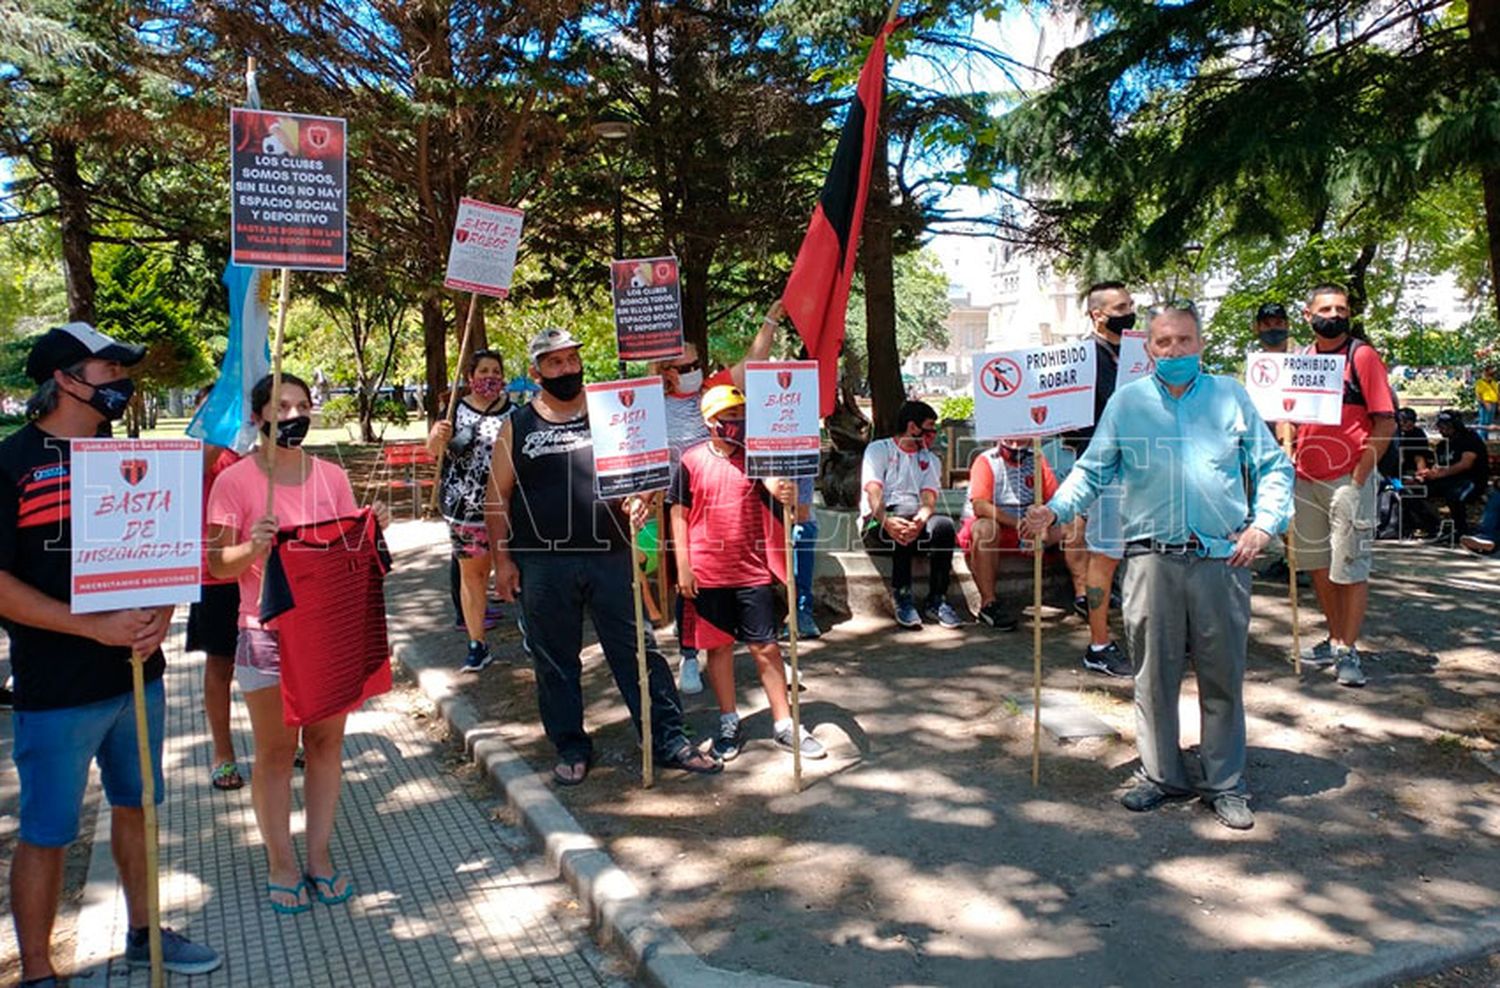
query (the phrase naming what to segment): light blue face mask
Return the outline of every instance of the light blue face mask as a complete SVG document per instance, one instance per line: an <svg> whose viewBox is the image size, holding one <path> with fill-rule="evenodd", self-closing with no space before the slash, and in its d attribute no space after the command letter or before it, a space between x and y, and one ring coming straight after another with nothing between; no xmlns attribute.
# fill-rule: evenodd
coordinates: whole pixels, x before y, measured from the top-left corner
<svg viewBox="0 0 1500 988"><path fill-rule="evenodd" d="M1157 357L1155 361L1155 373L1167 386L1180 386L1188 384L1200 373L1201 363L1199 353L1174 357Z"/></svg>

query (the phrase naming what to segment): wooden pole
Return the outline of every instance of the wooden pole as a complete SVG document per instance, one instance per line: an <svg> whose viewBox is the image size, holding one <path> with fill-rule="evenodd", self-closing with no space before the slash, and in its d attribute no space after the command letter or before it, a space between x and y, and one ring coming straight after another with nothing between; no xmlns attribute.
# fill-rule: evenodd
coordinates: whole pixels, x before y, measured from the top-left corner
<svg viewBox="0 0 1500 988"><path fill-rule="evenodd" d="M272 385L270 397L269 419L263 419L263 428L268 426L269 430L262 440L264 463L267 475L266 512L267 516L273 513L275 488L274 471L279 423L279 396L282 377L282 367L285 329L290 293L290 268L281 268L277 321L272 358ZM266 409L256 409L263 415L267 414Z"/></svg>
<svg viewBox="0 0 1500 988"><path fill-rule="evenodd" d="M1295 675L1299 677L1301 672L1300 651L1300 627L1297 560L1295 551L1293 534L1288 530L1285 544L1287 565L1289 572L1289 592L1291 611L1292 649L1292 661ZM1292 439L1290 433L1286 432L1283 436L1283 449L1289 459L1293 457Z"/></svg>
<svg viewBox="0 0 1500 988"><path fill-rule="evenodd" d="M1033 681L1032 768L1032 787L1039 786L1040 762L1040 710L1042 671L1042 605L1043 551L1046 531L1034 535L1033 561ZM1039 492L1042 456L1042 439L1036 435L1033 439L1033 464L1038 485L1035 490Z"/></svg>
<svg viewBox="0 0 1500 988"><path fill-rule="evenodd" d="M469 307L467 312L458 356L457 369L451 389L445 417L450 426L455 424L459 389L462 383L462 372L465 359L468 355L474 329L480 310L478 293L471 293ZM446 455L446 444L436 455L433 479L433 488L428 507L430 513L437 513L441 493L441 473Z"/></svg>
<svg viewBox="0 0 1500 988"><path fill-rule="evenodd" d="M642 730L642 759L643 787L649 790L653 785L653 743L652 722L643 609L643 586L640 566L635 563L640 550L638 533L632 524L630 560L632 575Z"/></svg>
<svg viewBox="0 0 1500 988"><path fill-rule="evenodd" d="M141 778L143 824L145 848L146 896L151 988L163 988L164 982L159 894L158 831L155 796L155 775L149 731L144 682L144 666L147 656L137 652L132 655L131 662L135 722Z"/></svg>
<svg viewBox="0 0 1500 988"><path fill-rule="evenodd" d="M655 515L657 523L657 570L658 592L663 622L671 620L674 613L671 582L668 578L668 558L669 532L663 496L658 495L654 499Z"/></svg>
<svg viewBox="0 0 1500 988"><path fill-rule="evenodd" d="M789 605L787 618L791 679L789 686L791 699L794 781L794 791L800 792L802 788L801 730L799 688L800 684L799 656L793 543L792 532L798 508L796 480L788 480L793 486L792 501L783 513L784 542L787 600Z"/></svg>

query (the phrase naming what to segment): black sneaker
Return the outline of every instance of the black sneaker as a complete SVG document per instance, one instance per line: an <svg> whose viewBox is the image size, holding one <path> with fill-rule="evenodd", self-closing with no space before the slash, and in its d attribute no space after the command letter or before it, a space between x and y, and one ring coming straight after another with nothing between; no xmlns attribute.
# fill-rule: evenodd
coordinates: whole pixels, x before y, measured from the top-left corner
<svg viewBox="0 0 1500 988"><path fill-rule="evenodd" d="M11 689L7 687L0 686L0 710L11 710L13 706L13 693Z"/></svg>
<svg viewBox="0 0 1500 988"><path fill-rule="evenodd" d="M1115 642L1111 641L1104 649L1095 651L1091 646L1086 648L1083 658L1083 665L1086 669L1116 678L1133 678L1134 670L1130 660Z"/></svg>
<svg viewBox="0 0 1500 988"><path fill-rule="evenodd" d="M1120 802L1127 809L1133 812L1145 812L1153 810L1167 802L1187 800L1193 797L1193 793L1166 788L1153 781L1138 778L1134 786L1122 796Z"/></svg>
<svg viewBox="0 0 1500 988"><path fill-rule="evenodd" d="M1006 632L1015 631L1018 627L1018 621L1014 616L1001 610L998 600L989 603L980 608L977 615L977 621L997 630Z"/></svg>
<svg viewBox="0 0 1500 988"><path fill-rule="evenodd" d="M466 656L461 668L461 672L477 673L493 662L493 656L486 643L475 641L470 641Z"/></svg>
<svg viewBox="0 0 1500 988"><path fill-rule="evenodd" d="M712 743L711 752L713 757L723 762L733 761L741 753L743 741L742 737L743 725L741 721L736 721L732 727L726 725L721 721L719 733Z"/></svg>

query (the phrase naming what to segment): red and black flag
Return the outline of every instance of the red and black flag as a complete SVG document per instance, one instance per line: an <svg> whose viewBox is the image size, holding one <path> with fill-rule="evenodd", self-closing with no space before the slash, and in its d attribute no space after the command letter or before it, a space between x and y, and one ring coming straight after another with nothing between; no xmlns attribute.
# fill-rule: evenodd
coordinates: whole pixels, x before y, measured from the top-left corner
<svg viewBox="0 0 1500 988"><path fill-rule="evenodd" d="M836 400L837 363L845 332L845 316L868 191L884 86L886 40L897 22L890 20L877 36L860 73L858 85L826 179L785 290L782 301L811 358L819 362L820 416L831 414Z"/></svg>

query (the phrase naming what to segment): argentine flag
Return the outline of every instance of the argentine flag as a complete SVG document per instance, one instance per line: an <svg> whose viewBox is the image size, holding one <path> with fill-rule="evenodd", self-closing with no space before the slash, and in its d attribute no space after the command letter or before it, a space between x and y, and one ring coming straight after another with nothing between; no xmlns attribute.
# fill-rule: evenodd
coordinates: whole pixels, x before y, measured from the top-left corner
<svg viewBox="0 0 1500 988"><path fill-rule="evenodd" d="M251 386L270 371L269 338L271 279L271 270L234 265L227 265L222 279L228 290L230 319L227 345L218 380L188 426L188 435L214 445L230 448L243 455L256 442L256 432L250 421L249 394ZM260 109L260 99L253 71L247 76L248 108Z"/></svg>

